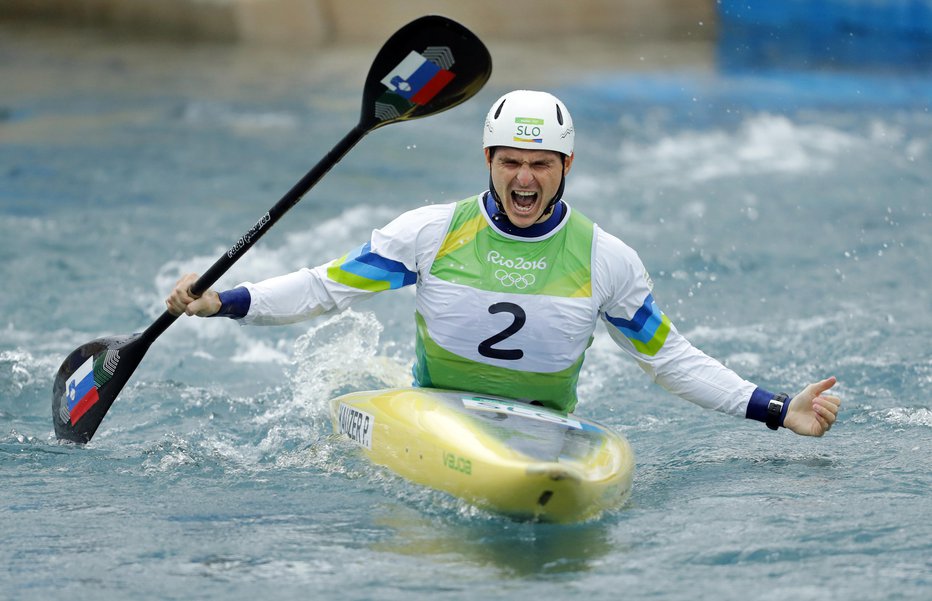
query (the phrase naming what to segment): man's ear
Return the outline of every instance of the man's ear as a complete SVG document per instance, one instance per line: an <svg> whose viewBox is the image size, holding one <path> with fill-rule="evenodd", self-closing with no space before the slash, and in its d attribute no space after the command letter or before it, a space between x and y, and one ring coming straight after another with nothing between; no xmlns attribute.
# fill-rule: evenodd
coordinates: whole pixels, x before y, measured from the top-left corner
<svg viewBox="0 0 932 601"><path fill-rule="evenodd" d="M564 159L564 177L569 174L571 168L575 157L575 153L573 153Z"/></svg>

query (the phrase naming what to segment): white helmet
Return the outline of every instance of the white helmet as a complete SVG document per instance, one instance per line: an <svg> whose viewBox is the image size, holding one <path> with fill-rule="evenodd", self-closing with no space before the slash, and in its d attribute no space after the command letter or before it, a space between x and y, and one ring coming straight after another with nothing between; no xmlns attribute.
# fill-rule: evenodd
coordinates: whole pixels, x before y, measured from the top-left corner
<svg viewBox="0 0 932 601"><path fill-rule="evenodd" d="M504 95L494 103L488 114L485 124L483 139L483 148L502 146L533 150L551 150L570 156L573 152L575 134L571 117L564 104L554 96L545 92L522 90L516 90Z"/></svg>

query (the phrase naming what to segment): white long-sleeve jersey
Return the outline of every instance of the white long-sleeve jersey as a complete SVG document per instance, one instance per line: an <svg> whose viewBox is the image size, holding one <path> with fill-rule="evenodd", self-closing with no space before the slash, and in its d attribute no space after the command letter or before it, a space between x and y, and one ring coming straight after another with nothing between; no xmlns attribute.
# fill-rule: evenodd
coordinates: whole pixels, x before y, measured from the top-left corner
<svg viewBox="0 0 932 601"><path fill-rule="evenodd" d="M561 202L548 221L521 231L503 220L485 194L456 203L427 206L406 212L382 228L373 231L369 241L332 262L259 282L242 284L248 292L248 310L237 315L244 324L288 324L341 310L378 292L417 285L418 355L415 375L422 385L448 387L450 369L464 369L463 384L491 388L474 392L499 395L513 390L496 385L503 380L548 382L555 375L571 380L572 400L551 403L570 411L575 404L575 380L598 320L603 322L615 343L664 389L700 406L729 414L762 419L759 406L748 412L749 402L764 403L772 396L696 348L678 332L653 299L651 278L634 250Z"/></svg>

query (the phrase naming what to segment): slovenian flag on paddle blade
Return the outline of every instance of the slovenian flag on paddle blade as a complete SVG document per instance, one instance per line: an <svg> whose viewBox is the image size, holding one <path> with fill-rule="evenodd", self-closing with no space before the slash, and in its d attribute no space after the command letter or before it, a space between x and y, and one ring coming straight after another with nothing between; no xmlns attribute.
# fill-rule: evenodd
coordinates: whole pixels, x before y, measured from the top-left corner
<svg viewBox="0 0 932 601"><path fill-rule="evenodd" d="M407 57L400 63L381 81L388 89L413 103L421 105L426 104L444 87L453 79L454 73L442 68L415 51L411 51Z"/></svg>
<svg viewBox="0 0 932 601"><path fill-rule="evenodd" d="M68 379L65 385L65 393L70 416L70 421L73 426L98 400L98 392L94 380L94 360L92 356Z"/></svg>

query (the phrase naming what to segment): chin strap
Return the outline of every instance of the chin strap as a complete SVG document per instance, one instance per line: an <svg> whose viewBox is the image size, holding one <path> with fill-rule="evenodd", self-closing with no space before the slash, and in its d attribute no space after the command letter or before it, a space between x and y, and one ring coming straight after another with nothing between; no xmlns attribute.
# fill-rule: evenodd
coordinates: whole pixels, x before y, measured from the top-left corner
<svg viewBox="0 0 932 601"><path fill-rule="evenodd" d="M554 196L550 201L541 217L549 216L552 212L554 207L562 198L565 188L565 162L566 156L560 153L561 161L561 182ZM495 148L491 148L490 157L489 189L496 206L502 219L508 220L501 200L493 183L491 171L491 160L494 155ZM497 219L498 215L492 217Z"/></svg>

